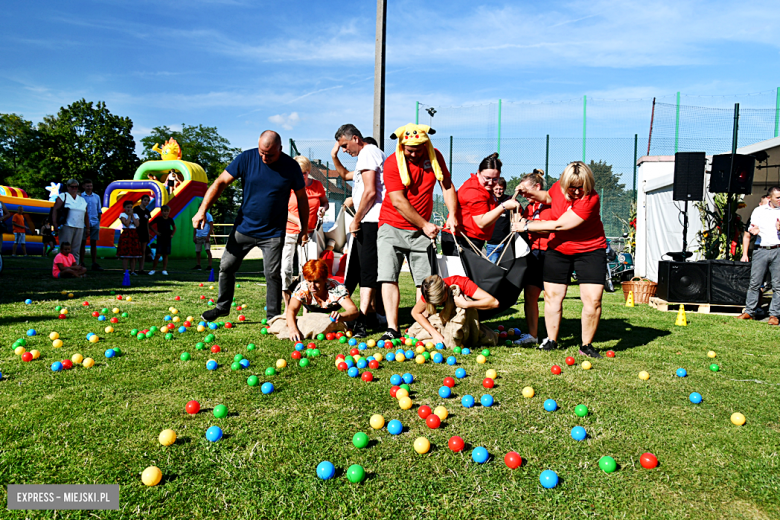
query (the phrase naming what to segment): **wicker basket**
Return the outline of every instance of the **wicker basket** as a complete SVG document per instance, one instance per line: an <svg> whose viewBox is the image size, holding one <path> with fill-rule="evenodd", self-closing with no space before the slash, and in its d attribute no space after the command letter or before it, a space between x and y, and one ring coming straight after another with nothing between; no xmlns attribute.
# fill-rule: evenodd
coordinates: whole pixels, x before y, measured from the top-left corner
<svg viewBox="0 0 780 520"><path fill-rule="evenodd" d="M629 292L633 291L634 304L648 304L651 297L656 296L657 287L657 283L638 277L635 277L630 281L622 283L622 289L624 294L624 298L627 302Z"/></svg>

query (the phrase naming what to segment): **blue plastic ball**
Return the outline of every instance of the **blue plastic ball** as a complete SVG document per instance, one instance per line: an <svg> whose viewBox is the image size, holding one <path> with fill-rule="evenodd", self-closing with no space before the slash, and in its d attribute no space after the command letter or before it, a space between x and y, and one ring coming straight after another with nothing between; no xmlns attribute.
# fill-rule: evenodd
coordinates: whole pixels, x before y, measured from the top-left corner
<svg viewBox="0 0 780 520"><path fill-rule="evenodd" d="M447 359L447 364L451 366L455 365L457 361L455 357L456 356L449 356Z"/></svg>
<svg viewBox="0 0 780 520"><path fill-rule="evenodd" d="M167 315L164 317L164 321L171 321L172 319L173 318L169 315Z"/></svg>
<svg viewBox="0 0 780 520"><path fill-rule="evenodd" d="M219 441L222 437L223 433L220 427L216 426L212 426L207 429L206 435L206 439L211 442L215 442Z"/></svg>
<svg viewBox="0 0 780 520"><path fill-rule="evenodd" d="M585 439L587 435L586 431L583 427L579 426L575 426L571 431L571 436L574 440L579 441L581 441Z"/></svg>
<svg viewBox="0 0 780 520"><path fill-rule="evenodd" d="M433 362L439 364L443 362L444 360L443 355L437 352L432 356L432 358Z"/></svg>
<svg viewBox="0 0 780 520"><path fill-rule="evenodd" d="M385 355L385 359L388 361L393 361L395 358L395 354L394 354L391 352L390 352Z"/></svg>
<svg viewBox="0 0 780 520"><path fill-rule="evenodd" d="M218 366L218 363L214 360L209 360L206 365L206 368L211 371L216 370Z"/></svg>
<svg viewBox="0 0 780 520"><path fill-rule="evenodd" d="M106 319L107 319L105 315L101 315L98 317L98 321L106 321Z"/></svg>
<svg viewBox="0 0 780 520"><path fill-rule="evenodd" d="M398 354L405 355L405 351L403 349L399 349L395 351L396 355Z"/></svg>
<svg viewBox="0 0 780 520"><path fill-rule="evenodd" d="M367 344L364 342L362 342L358 344L358 349L361 350L366 350L367 348Z"/></svg>
<svg viewBox="0 0 780 520"><path fill-rule="evenodd" d="M348 373L349 377L356 378L360 375L360 373L357 367L351 367L353 368L349 368Z"/></svg>
<svg viewBox="0 0 780 520"><path fill-rule="evenodd" d="M115 351L112 349L107 349L104 354L106 358L113 358L115 355Z"/></svg>
<svg viewBox="0 0 780 520"><path fill-rule="evenodd" d="M265 382L261 387L261 392L266 395L272 393L275 389L274 385L270 382Z"/></svg>
<svg viewBox="0 0 780 520"><path fill-rule="evenodd" d="M264 311L267 311L267 306L264 306Z"/></svg>
<svg viewBox="0 0 780 520"><path fill-rule="evenodd" d="M686 377L687 375L687 371L683 368L678 368L676 371L676 375L679 377Z"/></svg>
<svg viewBox="0 0 780 520"><path fill-rule="evenodd" d="M51 370L57 372L61 371L63 367L61 362L54 362L51 366Z"/></svg>
<svg viewBox="0 0 780 520"><path fill-rule="evenodd" d="M353 338L350 338L348 341L348 345L351 346L353 346L357 345L357 339Z"/></svg>
<svg viewBox="0 0 780 520"><path fill-rule="evenodd" d="M467 355L471 352L469 348L465 347L463 348L462 348L461 352L463 355Z"/></svg>
<svg viewBox="0 0 780 520"><path fill-rule="evenodd" d="M207 325L208 324L204 321L201 321L197 324L200 326L206 327Z"/></svg>
<svg viewBox="0 0 780 520"><path fill-rule="evenodd" d="M30 299L26 299L24 303L27 305L28 305L32 304L32 300Z"/></svg>
<svg viewBox="0 0 780 520"><path fill-rule="evenodd" d="M34 336L38 333L33 329L29 329L27 332L27 336Z"/></svg>
<svg viewBox="0 0 780 520"><path fill-rule="evenodd" d="M216 330L218 328L218 324L213 322L209 324L209 329L214 330Z"/></svg>
<svg viewBox="0 0 780 520"><path fill-rule="evenodd" d="M366 359L359 359L357 362L357 368L361 369L365 369L367 367L368 363Z"/></svg>
<svg viewBox="0 0 780 520"><path fill-rule="evenodd" d="M460 368L456 370L455 374L456 378L461 379L465 378L467 374L466 375L466 371L464 368Z"/></svg>
<svg viewBox="0 0 780 520"><path fill-rule="evenodd" d="M450 397L451 395L451 388L447 386L441 386L439 389L438 393L440 397L445 399Z"/></svg>
<svg viewBox="0 0 780 520"><path fill-rule="evenodd" d="M381 339L376 342L376 346L379 348L384 348L385 346L385 340L381 340Z"/></svg>
<svg viewBox="0 0 780 520"><path fill-rule="evenodd" d="M301 342L297 343L296 344L294 348L298 351L302 351L304 348L304 347L303 343L299 343Z"/></svg>
<svg viewBox="0 0 780 520"><path fill-rule="evenodd" d="M694 392L690 394L689 399L693 404L698 404L702 402L702 395L696 392Z"/></svg>
<svg viewBox="0 0 780 520"><path fill-rule="evenodd" d="M494 400L493 396L489 394L486 394L481 397L480 402L483 407L490 407L494 404Z"/></svg>
<svg viewBox="0 0 780 520"><path fill-rule="evenodd" d="M316 472L318 477L322 480L328 480L332 478L335 474L335 467L331 462L327 461L322 461L317 467Z"/></svg>
<svg viewBox="0 0 780 520"><path fill-rule="evenodd" d="M489 454L486 448L480 446L476 448L472 451L472 459L476 462L480 464L484 463L489 459Z"/></svg>
<svg viewBox="0 0 780 520"><path fill-rule="evenodd" d="M367 363L368 362L376 360L374 356L368 356L366 359ZM380 361L381 361L381 359L377 360Z"/></svg>
<svg viewBox="0 0 780 520"><path fill-rule="evenodd" d="M86 335L86 339L89 340L92 336L96 335L95 334L91 332ZM28 335L32 335L29 332L28 330Z"/></svg>
<svg viewBox="0 0 780 520"><path fill-rule="evenodd" d="M348 358L346 358L345 361L344 361L348 368L352 368L356 365L355 364L354 360L350 357Z"/></svg>
<svg viewBox="0 0 780 520"><path fill-rule="evenodd" d="M240 365L245 369L250 367L250 362L248 359L244 358L239 361Z"/></svg>
<svg viewBox="0 0 780 520"><path fill-rule="evenodd" d="M181 326L177 329L179 333L183 333L187 330L185 326Z"/></svg>
<svg viewBox="0 0 780 520"><path fill-rule="evenodd" d="M414 351L410 350L408 350L405 352L405 356L407 360L409 360L414 359L415 355Z"/></svg>
<svg viewBox="0 0 780 520"><path fill-rule="evenodd" d="M414 378L412 374L410 373L406 373L401 376L405 384L411 384L414 382Z"/></svg>
<svg viewBox="0 0 780 520"><path fill-rule="evenodd" d="M398 420L391 420L387 425L388 432L392 435L398 435L402 432L403 428L402 423Z"/></svg>
<svg viewBox="0 0 780 520"><path fill-rule="evenodd" d="M444 349L444 344L440 342L438 344L437 342L435 346L437 350L441 350Z"/></svg>
<svg viewBox="0 0 780 520"><path fill-rule="evenodd" d="M2 376L3 378L2 372L0 372L0 380L2 380Z"/></svg>
<svg viewBox="0 0 780 520"><path fill-rule="evenodd" d="M464 407L468 408L472 408L475 404L475 400L473 396L468 394L462 397L461 402Z"/></svg>
<svg viewBox="0 0 780 520"><path fill-rule="evenodd" d="M544 470L540 475L539 479L542 486L549 489L556 487L558 483L558 475L554 471L550 470Z"/></svg>
<svg viewBox="0 0 780 520"><path fill-rule="evenodd" d="M390 379L390 384L393 386L399 386L402 382L402 378L401 376L397 374L393 374Z"/></svg>
<svg viewBox="0 0 780 520"><path fill-rule="evenodd" d="M552 399L549 399L544 401L544 409L549 412L553 412L553 411L557 410L558 406L556 401Z"/></svg>

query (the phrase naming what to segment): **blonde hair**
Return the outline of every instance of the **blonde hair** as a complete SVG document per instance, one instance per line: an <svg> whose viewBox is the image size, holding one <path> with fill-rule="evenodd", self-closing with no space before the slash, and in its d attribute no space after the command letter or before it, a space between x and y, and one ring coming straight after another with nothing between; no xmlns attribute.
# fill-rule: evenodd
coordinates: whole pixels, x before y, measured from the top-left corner
<svg viewBox="0 0 780 520"><path fill-rule="evenodd" d="M439 275L432 275L425 278L421 286L421 293L426 302L426 310L429 316L436 314L436 305L443 306L443 308L439 315L443 324L445 324L455 315L455 306L450 287L444 281Z"/></svg>
<svg viewBox="0 0 780 520"><path fill-rule="evenodd" d="M540 185L542 190L546 189L546 185L545 172L539 169L534 169L532 173L525 174L520 180L520 184L529 180L532 185Z"/></svg>
<svg viewBox="0 0 780 520"><path fill-rule="evenodd" d="M568 190L575 180L580 180L582 183L584 195L588 195L595 187L595 180L593 172L588 165L581 161L574 161L565 168L559 180L560 186L564 194L568 198Z"/></svg>
<svg viewBox="0 0 780 520"><path fill-rule="evenodd" d="M301 155L297 155L294 159L299 165L303 173L304 172L311 172L312 165L309 159Z"/></svg>

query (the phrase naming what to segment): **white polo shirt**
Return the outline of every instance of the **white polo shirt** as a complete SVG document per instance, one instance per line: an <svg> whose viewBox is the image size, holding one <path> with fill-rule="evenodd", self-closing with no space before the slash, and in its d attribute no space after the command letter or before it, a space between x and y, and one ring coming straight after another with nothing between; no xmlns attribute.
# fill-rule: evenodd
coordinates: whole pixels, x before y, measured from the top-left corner
<svg viewBox="0 0 780 520"><path fill-rule="evenodd" d="M363 222L378 222L383 199L385 194L385 189L382 175L385 158L384 152L375 145L368 144L363 147L359 153L353 179L353 184L352 195L355 211L359 208L362 197L365 187L361 172L365 170L372 170L376 172L375 177L376 195L373 206L366 214L363 219Z"/></svg>
<svg viewBox="0 0 780 520"><path fill-rule="evenodd" d="M750 220L751 224L759 228L760 247L764 247L780 245L780 239L776 225L777 221L780 220L780 208L773 208L770 202L766 204L758 207L752 212Z"/></svg>

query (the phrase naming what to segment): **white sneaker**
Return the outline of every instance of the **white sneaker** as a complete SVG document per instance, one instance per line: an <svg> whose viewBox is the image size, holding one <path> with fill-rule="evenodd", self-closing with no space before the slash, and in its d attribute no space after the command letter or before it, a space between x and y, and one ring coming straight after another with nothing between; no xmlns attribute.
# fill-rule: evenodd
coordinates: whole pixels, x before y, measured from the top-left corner
<svg viewBox="0 0 780 520"><path fill-rule="evenodd" d="M150 270L148 273L148 275L152 276L153 275L157 272L154 270Z"/></svg>
<svg viewBox="0 0 780 520"><path fill-rule="evenodd" d="M524 333L516 340L513 342L517 345L535 344L538 343L538 338L526 333Z"/></svg>
<svg viewBox="0 0 780 520"><path fill-rule="evenodd" d="M162 273L162 275L168 276L168 272L164 270L160 273Z"/></svg>

